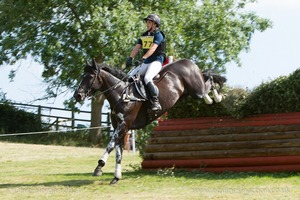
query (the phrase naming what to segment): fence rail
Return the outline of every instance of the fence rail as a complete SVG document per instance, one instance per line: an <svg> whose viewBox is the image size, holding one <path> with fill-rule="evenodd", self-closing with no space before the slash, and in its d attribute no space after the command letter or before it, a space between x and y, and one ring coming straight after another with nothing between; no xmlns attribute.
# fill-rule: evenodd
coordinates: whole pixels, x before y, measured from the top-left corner
<svg viewBox="0 0 300 200"><path fill-rule="evenodd" d="M35 105L26 104L20 103L9 103L12 105L17 108L24 110L28 112L34 113L38 115L42 125L44 125L55 130L68 129L81 128L86 127L90 127L91 117L91 111L83 111L85 110L76 111L69 109L60 108L47 106ZM101 113L101 125L103 126L110 127L111 125L110 117L110 113L106 113ZM110 132L110 128L108 128L107 131Z"/></svg>

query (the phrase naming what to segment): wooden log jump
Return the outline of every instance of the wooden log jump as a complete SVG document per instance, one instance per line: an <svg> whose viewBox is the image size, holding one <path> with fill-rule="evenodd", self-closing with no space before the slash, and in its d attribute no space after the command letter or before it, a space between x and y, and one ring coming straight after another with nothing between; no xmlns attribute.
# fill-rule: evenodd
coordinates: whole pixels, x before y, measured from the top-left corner
<svg viewBox="0 0 300 200"><path fill-rule="evenodd" d="M141 166L145 169L152 169L173 167L189 169L195 169L203 171L217 172L230 171L300 171L300 112L296 113L287 113L262 115L241 119L234 119L230 117L214 117L191 119L176 119L161 121L152 133L145 148L144 159Z"/></svg>

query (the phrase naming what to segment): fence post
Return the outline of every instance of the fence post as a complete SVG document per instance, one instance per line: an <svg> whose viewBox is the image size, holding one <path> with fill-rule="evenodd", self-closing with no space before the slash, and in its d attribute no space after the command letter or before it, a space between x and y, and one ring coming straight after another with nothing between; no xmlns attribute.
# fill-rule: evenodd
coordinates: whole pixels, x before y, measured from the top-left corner
<svg viewBox="0 0 300 200"><path fill-rule="evenodd" d="M71 116L71 126L73 130L75 127L75 114L73 110L72 109Z"/></svg>
<svg viewBox="0 0 300 200"><path fill-rule="evenodd" d="M57 116L56 120L56 124L55 122L56 127L56 131L58 131L59 127L59 118Z"/></svg>
<svg viewBox="0 0 300 200"><path fill-rule="evenodd" d="M41 112L42 109L40 104L38 107L38 109L37 113L40 126L40 129L42 129L42 110Z"/></svg>

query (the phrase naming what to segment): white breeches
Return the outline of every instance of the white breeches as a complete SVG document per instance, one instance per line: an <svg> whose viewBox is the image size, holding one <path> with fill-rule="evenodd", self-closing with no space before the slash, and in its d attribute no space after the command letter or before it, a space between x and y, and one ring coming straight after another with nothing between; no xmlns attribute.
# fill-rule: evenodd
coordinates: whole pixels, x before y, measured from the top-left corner
<svg viewBox="0 0 300 200"><path fill-rule="evenodd" d="M132 76L133 76L138 73L142 76L144 76L144 80L146 85L151 81L152 81L155 76L159 73L162 68L162 64L158 61L154 61L154 62L147 64L144 63L141 65L132 70L129 75Z"/></svg>

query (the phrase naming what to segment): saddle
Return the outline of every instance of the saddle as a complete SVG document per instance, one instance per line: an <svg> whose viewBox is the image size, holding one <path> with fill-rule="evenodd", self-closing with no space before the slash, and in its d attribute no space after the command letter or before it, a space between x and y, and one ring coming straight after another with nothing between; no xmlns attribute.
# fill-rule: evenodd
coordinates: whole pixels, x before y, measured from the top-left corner
<svg viewBox="0 0 300 200"><path fill-rule="evenodd" d="M145 84L143 80L143 78L141 78L139 74L138 74L128 80L128 85L124 90L122 95L122 99L124 102L135 101L146 101L149 99L148 94L146 90Z"/></svg>
<svg viewBox="0 0 300 200"><path fill-rule="evenodd" d="M122 95L122 99L124 102L135 101L147 101L150 99L150 95L148 93L147 88L143 80L145 79L139 75L141 74L136 74L128 80L128 84L126 88L124 90ZM159 81L168 73L166 73L162 76L159 75L161 74L156 75L153 80L155 81Z"/></svg>

